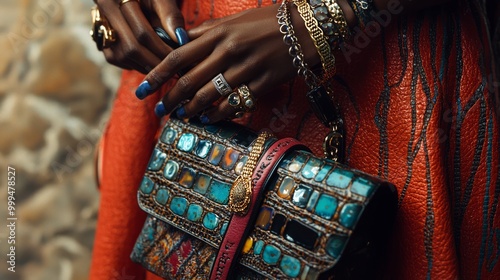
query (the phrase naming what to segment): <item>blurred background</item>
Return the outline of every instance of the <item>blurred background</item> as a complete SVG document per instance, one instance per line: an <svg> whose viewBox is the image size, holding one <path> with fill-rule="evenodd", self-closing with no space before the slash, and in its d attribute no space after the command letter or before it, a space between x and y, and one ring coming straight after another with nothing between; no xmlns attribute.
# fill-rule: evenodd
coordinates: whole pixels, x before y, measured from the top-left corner
<svg viewBox="0 0 500 280"><path fill-rule="evenodd" d="M119 82L120 70L107 64L88 34L91 22L90 9L93 5L92 0L1 0L0 13L0 208L0 280L28 279L48 279L52 280L87 279L90 263L99 199L99 194L95 184L94 161L95 148L107 120L112 99ZM16 265L14 273L7 270L8 239L9 233L7 217L7 166L15 168Z"/></svg>

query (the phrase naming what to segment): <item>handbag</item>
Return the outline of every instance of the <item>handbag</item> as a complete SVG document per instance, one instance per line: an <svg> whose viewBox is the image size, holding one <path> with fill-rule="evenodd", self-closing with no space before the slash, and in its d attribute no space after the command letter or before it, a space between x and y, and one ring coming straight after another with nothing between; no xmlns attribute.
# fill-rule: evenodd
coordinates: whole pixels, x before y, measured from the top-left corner
<svg viewBox="0 0 500 280"><path fill-rule="evenodd" d="M339 279L372 277L383 255L397 206L396 189L392 184L374 176L353 169L331 160L317 157L298 141L291 138L278 139L266 133L258 134L232 122L204 125L195 119L183 120L171 116L164 126L153 152L137 194L139 206L148 216L131 254L131 259L165 279L319 279L333 275Z"/></svg>

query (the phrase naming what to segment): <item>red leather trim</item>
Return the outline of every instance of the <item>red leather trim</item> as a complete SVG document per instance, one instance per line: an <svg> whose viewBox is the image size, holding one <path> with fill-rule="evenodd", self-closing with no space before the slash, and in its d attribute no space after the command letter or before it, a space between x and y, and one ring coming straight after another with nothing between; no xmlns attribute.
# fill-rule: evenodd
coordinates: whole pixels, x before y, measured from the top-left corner
<svg viewBox="0 0 500 280"><path fill-rule="evenodd" d="M270 174L274 170L276 165L283 155L292 148L303 145L299 141L292 138L284 138L275 142L263 155L257 164L252 176L252 180L254 187L248 212L245 216L233 215L230 222L225 236L221 245L212 270L210 280L228 279L231 268L234 264L233 261L237 258L248 231L253 224L248 222L255 216L255 211L261 203L262 197L262 192Z"/></svg>

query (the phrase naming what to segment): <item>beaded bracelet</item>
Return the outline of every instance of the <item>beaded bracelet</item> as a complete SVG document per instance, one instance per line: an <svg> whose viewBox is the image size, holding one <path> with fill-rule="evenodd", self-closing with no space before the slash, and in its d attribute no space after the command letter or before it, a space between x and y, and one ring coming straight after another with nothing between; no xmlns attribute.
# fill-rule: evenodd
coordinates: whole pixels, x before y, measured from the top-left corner
<svg viewBox="0 0 500 280"><path fill-rule="evenodd" d="M336 71L335 64L335 58L332 53L330 46L327 41L322 30L319 26L318 22L314 16L313 12L310 6L306 0L294 0L293 2L297 8L298 11L303 20L311 38L312 39L320 57L323 69L323 74L322 81L328 81L332 77L333 77Z"/></svg>
<svg viewBox="0 0 500 280"><path fill-rule="evenodd" d="M313 11L314 16L319 23L321 28L326 36L332 50L339 49L341 44L346 40L349 35L349 29L343 13L336 1L328 0L308 0L310 6Z"/></svg>
<svg viewBox="0 0 500 280"><path fill-rule="evenodd" d="M283 40L284 43L289 46L289 53L292 58L293 65L298 69L297 71L298 75L303 77L308 87L313 88L317 85L319 80L317 76L312 72L305 61L303 52L301 47L295 34L291 20L291 16L288 7L289 0L284 0L278 9L277 18L278 18L279 28L280 32L284 35Z"/></svg>

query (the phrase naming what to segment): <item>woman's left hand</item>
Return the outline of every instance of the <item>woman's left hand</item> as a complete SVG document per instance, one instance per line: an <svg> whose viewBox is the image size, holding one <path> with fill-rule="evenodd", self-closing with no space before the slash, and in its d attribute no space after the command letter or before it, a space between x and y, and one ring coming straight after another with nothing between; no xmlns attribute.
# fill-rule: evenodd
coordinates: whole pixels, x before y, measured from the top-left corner
<svg viewBox="0 0 500 280"><path fill-rule="evenodd" d="M174 87L166 94L156 108L157 115L162 116L170 113L183 102L187 102L176 111L180 117L191 117L201 113L201 121L205 123L214 122L229 117L233 117L238 110L229 104L226 97L215 107L210 106L222 97L216 89L211 79L221 73L233 90L243 84L247 85L253 96L261 102L265 102L266 96L270 89L291 79L296 75L296 70L293 66L291 57L288 53L288 47L283 42L276 16L278 5L273 5L268 7L248 10L228 17L208 21L188 33L193 40L189 43L173 51L155 68L146 76L145 80L137 90L137 96L145 96L152 93L180 70L194 66L178 80Z"/></svg>

